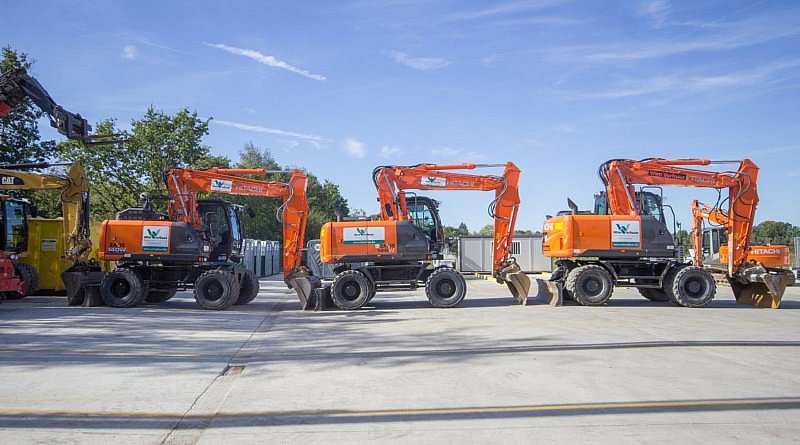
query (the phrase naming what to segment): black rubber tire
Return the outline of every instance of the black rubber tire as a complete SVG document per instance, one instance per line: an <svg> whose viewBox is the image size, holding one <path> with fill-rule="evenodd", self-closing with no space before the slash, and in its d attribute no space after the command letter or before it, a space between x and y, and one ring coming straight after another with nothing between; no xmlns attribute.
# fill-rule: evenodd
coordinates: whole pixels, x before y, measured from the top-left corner
<svg viewBox="0 0 800 445"><path fill-rule="evenodd" d="M167 301L176 295L177 291L176 289L171 290L151 290L144 299L148 303L159 303Z"/></svg>
<svg viewBox="0 0 800 445"><path fill-rule="evenodd" d="M565 288L577 303L584 306L597 306L605 304L611 297L613 293L613 285L611 276L607 270L600 266L596 265L585 265L571 270L567 276L565 282Z"/></svg>
<svg viewBox="0 0 800 445"><path fill-rule="evenodd" d="M200 275L194 284L194 296L196 301L202 308L210 310L223 310L228 308L234 304L238 299L240 294L240 285L235 275L231 272L225 270L215 269L206 272Z"/></svg>
<svg viewBox="0 0 800 445"><path fill-rule="evenodd" d="M716 292L716 283L712 274L704 268L696 266L690 266L681 268L674 273L667 283L670 290L668 293L675 304L685 307L698 308L704 307L708 305L714 297Z"/></svg>
<svg viewBox="0 0 800 445"><path fill-rule="evenodd" d="M259 293L260 285L258 278L253 271L245 268L243 277L240 283L240 288L239 297L234 304L236 305L244 305L253 301Z"/></svg>
<svg viewBox="0 0 800 445"><path fill-rule="evenodd" d="M670 296L662 289L658 288L637 288L640 295L649 300L655 302L667 302L671 300Z"/></svg>
<svg viewBox="0 0 800 445"><path fill-rule="evenodd" d="M334 280L331 287L331 296L335 305L339 308L345 310L352 310L360 308L366 304L369 300L372 286L370 284L369 280L362 272L355 270L346 270L337 275Z"/></svg>
<svg viewBox="0 0 800 445"><path fill-rule="evenodd" d="M25 263L14 263L14 267L18 276L19 276L21 281L27 282L26 294L22 294L17 292L6 292L6 298L10 300L17 300L33 294L38 289L39 281L39 277L37 271L32 266Z"/></svg>
<svg viewBox="0 0 800 445"><path fill-rule="evenodd" d="M438 308L449 308L454 307L461 303L466 296L467 288L464 277L458 272L451 268L439 268L432 273L426 282L425 289L426 295L431 305Z"/></svg>
<svg viewBox="0 0 800 445"><path fill-rule="evenodd" d="M133 270L122 268L118 268L104 276L100 285L100 292L102 300L108 305L114 307L134 307L144 302L145 298L148 293L148 289L139 275Z"/></svg>

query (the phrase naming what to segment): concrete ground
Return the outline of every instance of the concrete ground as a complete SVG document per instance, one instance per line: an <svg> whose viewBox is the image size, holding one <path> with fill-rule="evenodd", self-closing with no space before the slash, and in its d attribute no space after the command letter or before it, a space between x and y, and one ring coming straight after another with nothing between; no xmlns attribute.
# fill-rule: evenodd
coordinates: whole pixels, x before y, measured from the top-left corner
<svg viewBox="0 0 800 445"><path fill-rule="evenodd" d="M161 305L128 309L67 307L63 297L34 297L0 304L0 443L320 443L398 442L405 443L530 443L536 441L571 443L789 443L800 441L800 286L788 290L780 310L736 306L727 287L707 309L688 309L646 301L633 290L618 289L607 307L514 306L506 289L492 282L470 277L468 299L457 309L433 309L420 291L377 294L373 308L350 312L301 312L295 296L280 282L262 280L262 292L253 304L221 312L198 310L189 292Z"/></svg>

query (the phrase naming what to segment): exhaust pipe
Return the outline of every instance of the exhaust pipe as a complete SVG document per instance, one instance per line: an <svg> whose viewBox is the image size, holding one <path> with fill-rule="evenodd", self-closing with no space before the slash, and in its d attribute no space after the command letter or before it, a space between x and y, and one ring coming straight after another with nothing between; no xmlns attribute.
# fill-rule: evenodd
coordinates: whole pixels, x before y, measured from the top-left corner
<svg viewBox="0 0 800 445"><path fill-rule="evenodd" d="M322 283L319 277L314 276L310 270L302 265L285 280L286 284L291 288L295 290L303 310L310 310L318 306L317 289L322 288Z"/></svg>
<svg viewBox="0 0 800 445"><path fill-rule="evenodd" d="M761 307L777 309L785 292L786 287L794 284L795 276L791 271L778 268L768 268L760 264L742 269L737 275L728 279L736 299L737 303Z"/></svg>

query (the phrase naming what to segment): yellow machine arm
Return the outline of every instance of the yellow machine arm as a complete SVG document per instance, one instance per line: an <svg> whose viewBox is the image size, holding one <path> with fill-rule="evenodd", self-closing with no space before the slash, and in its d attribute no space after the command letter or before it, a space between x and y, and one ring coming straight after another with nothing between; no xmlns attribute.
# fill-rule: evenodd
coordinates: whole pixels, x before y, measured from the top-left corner
<svg viewBox="0 0 800 445"><path fill-rule="evenodd" d="M47 163L10 165L0 169L0 190L60 190L60 198L62 207L63 227L63 232L65 236L66 258L73 262L87 259L92 249L90 238L89 215L89 184L82 166L79 162L72 162L65 177L54 175L21 171L21 169L36 168L46 168L57 165Z"/></svg>

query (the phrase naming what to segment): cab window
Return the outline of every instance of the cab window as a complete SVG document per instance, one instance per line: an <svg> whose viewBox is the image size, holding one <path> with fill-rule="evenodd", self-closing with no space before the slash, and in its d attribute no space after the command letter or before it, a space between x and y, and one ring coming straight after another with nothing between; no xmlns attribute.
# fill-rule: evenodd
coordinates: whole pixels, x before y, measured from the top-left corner
<svg viewBox="0 0 800 445"><path fill-rule="evenodd" d="M407 207L414 224L427 232L428 231L435 228L435 221L430 208L426 203L410 203Z"/></svg>
<svg viewBox="0 0 800 445"><path fill-rule="evenodd" d="M642 193L640 197L641 201L641 213L644 215L648 215L652 216L663 223L665 221L662 212L661 205L660 201L657 196L650 193Z"/></svg>
<svg viewBox="0 0 800 445"><path fill-rule="evenodd" d="M16 201L4 201L5 231L5 245L7 250L20 250L24 249L27 241L25 223L26 225L25 208L23 203Z"/></svg>

